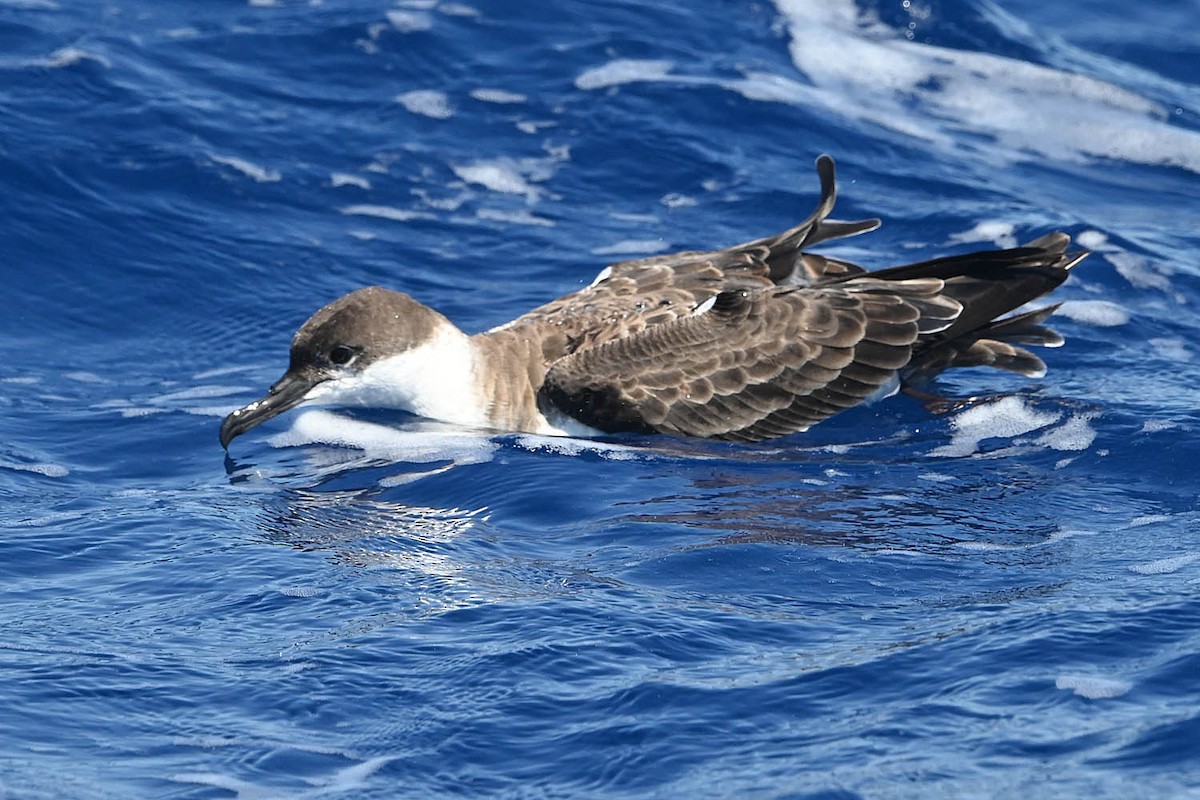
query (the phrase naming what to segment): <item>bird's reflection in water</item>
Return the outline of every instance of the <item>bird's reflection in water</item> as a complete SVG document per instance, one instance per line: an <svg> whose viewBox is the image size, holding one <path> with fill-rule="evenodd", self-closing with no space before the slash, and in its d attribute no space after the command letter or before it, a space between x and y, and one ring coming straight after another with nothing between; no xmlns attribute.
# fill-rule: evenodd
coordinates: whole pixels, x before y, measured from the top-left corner
<svg viewBox="0 0 1200 800"><path fill-rule="evenodd" d="M488 519L488 509L437 508L384 500L362 491L324 491L285 489L264 504L257 524L264 539L301 550L325 552L337 564L379 572L373 580L401 588L416 605L436 604L441 610L477 603L478 583L470 576L472 559L461 552L471 548L476 527Z"/></svg>
<svg viewBox="0 0 1200 800"><path fill-rule="evenodd" d="M688 497L677 495L640 500L625 520L649 524L683 526L720 533L716 537L689 545L689 549L760 543L843 548L874 552L902 552L945 555L983 541L990 545L1020 547L1043 542L1058 535L1059 521L1041 510L1047 487L1040 473L1006 475L1002 480L972 471L956 476L922 470L919 466L892 468L885 474L877 467L866 467L843 462L840 468L829 468L823 476L799 480L792 471L774 471L752 475L716 476L695 481L696 494Z"/></svg>

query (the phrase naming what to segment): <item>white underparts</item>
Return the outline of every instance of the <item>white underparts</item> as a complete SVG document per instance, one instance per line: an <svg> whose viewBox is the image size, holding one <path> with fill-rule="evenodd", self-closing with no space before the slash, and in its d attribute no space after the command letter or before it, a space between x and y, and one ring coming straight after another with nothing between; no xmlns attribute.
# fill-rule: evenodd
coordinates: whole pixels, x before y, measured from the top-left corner
<svg viewBox="0 0 1200 800"><path fill-rule="evenodd" d="M318 384L306 396L304 403L401 409L427 418L470 427L489 427L489 421L479 387L475 348L465 334L447 323L441 326L429 340L404 352L373 362L360 371L350 372Z"/></svg>

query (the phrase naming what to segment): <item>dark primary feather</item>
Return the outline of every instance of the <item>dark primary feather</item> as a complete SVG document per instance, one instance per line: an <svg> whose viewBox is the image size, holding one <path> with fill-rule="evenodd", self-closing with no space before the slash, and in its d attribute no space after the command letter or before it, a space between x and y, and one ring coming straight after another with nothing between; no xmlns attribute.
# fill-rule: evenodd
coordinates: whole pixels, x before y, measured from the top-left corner
<svg viewBox="0 0 1200 800"><path fill-rule="evenodd" d="M867 273L857 265L804 253L802 247L875 228L877 221L841 223L828 220L835 196L832 160L818 160L823 199L808 220L783 233L719 252L674 254L613 265L611 276L595 285L531 312L506 328L549 321L560 336L543 346L549 367L537 401L545 411L556 410L604 432L635 431L754 441L801 431L894 385L897 380L923 381L952 366L992 366L1036 377L1045 364L1022 345L1055 346L1062 338L1041 324L1055 307L1003 319L997 318L1054 289L1086 253L1067 253L1068 236L1052 233L1022 247L941 258Z"/></svg>

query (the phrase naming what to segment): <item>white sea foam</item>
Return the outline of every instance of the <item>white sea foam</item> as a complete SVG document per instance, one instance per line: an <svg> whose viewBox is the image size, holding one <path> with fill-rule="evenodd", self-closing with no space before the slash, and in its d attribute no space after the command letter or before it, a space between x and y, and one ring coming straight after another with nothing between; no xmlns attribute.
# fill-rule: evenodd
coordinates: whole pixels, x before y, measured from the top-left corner
<svg viewBox="0 0 1200 800"><path fill-rule="evenodd" d="M106 58L73 46L68 46L52 52L49 56L25 62L28 66L56 69L73 66L86 61L92 61L106 68L112 66Z"/></svg>
<svg viewBox="0 0 1200 800"><path fill-rule="evenodd" d="M75 370L63 373L64 378L81 383L96 384L110 383L110 379L93 372L82 370Z"/></svg>
<svg viewBox="0 0 1200 800"><path fill-rule="evenodd" d="M794 64L823 92L854 98L858 118L888 128L903 127L936 146L951 149L963 146L956 132L965 129L991 135L999 146L992 151L1008 160L1037 156L1080 162L1096 156L1139 163L1172 165L1200 172L1200 134L1167 124L1167 110L1150 100L1106 81L1006 57L941 47L904 40L898 32L859 12L852 0L828 0L819 4L801 0L775 0L791 34L790 50Z"/></svg>
<svg viewBox="0 0 1200 800"><path fill-rule="evenodd" d="M1095 441L1096 433L1089 423L1086 415L1073 415L1063 424L1046 431L1037 439L1036 444L1049 447L1054 450L1065 451L1080 451L1085 450Z"/></svg>
<svg viewBox="0 0 1200 800"><path fill-rule="evenodd" d="M1143 257L1124 251L1116 251L1108 254L1107 258L1121 276L1127 280L1134 288L1145 289L1149 288L1167 291L1172 287L1168 276L1157 271ZM1200 148L1200 140L1196 144Z"/></svg>
<svg viewBox="0 0 1200 800"><path fill-rule="evenodd" d="M1168 359L1191 364L1194 359L1192 352L1183 339L1171 337L1155 337L1148 340L1148 344L1153 347L1157 354Z"/></svg>
<svg viewBox="0 0 1200 800"><path fill-rule="evenodd" d="M410 33L428 30L433 27L433 16L426 11L409 9L397 9L388 11L386 15L389 23L397 30L403 33Z"/></svg>
<svg viewBox="0 0 1200 800"><path fill-rule="evenodd" d="M1128 524L1129 527L1140 527L1169 521L1172 519L1171 515L1157 514L1155 515L1143 515L1132 518Z"/></svg>
<svg viewBox="0 0 1200 800"><path fill-rule="evenodd" d="M28 472L42 475L46 477L64 477L70 473L69 468L60 464L45 462L37 462L29 463L0 459L0 469Z"/></svg>
<svg viewBox="0 0 1200 800"><path fill-rule="evenodd" d="M532 135L537 134L540 130L557 126L558 122L551 120L523 120L517 122L516 126L521 132Z"/></svg>
<svg viewBox="0 0 1200 800"><path fill-rule="evenodd" d="M1112 302L1103 300L1070 300L1065 302L1055 313L1082 323L1098 327L1114 327L1126 324L1130 319L1130 313L1124 308Z"/></svg>
<svg viewBox="0 0 1200 800"><path fill-rule="evenodd" d="M56 10L60 6L53 0L0 0L0 6L5 6L19 9L32 10Z"/></svg>
<svg viewBox="0 0 1200 800"><path fill-rule="evenodd" d="M369 180L360 176L347 173L335 172L330 174L330 185L335 188L346 186L353 186L365 190L371 190L371 184Z"/></svg>
<svg viewBox="0 0 1200 800"><path fill-rule="evenodd" d="M980 443L988 439L999 438L1011 438L1049 426L1059 420L1062 415L1052 412L1039 412L1029 407L1019 397L1009 396L993 402L972 407L955 416L951 423L954 430L950 443L932 450L929 455L943 457L957 457L971 455L978 451Z"/></svg>
<svg viewBox="0 0 1200 800"><path fill-rule="evenodd" d="M1015 224L997 220L981 221L970 230L951 235L949 243L966 243L991 242L1002 248L1009 248L1017 246L1015 234Z"/></svg>
<svg viewBox="0 0 1200 800"><path fill-rule="evenodd" d="M506 194L523 195L531 204L545 195L554 198L538 185L554 176L560 164L569 160L571 152L567 146L547 146L543 148L547 154L542 157L513 158L509 157L487 158L451 166L456 175L466 183L481 186L495 192Z"/></svg>
<svg viewBox="0 0 1200 800"><path fill-rule="evenodd" d="M217 154L210 154L210 159L214 162L231 168L259 182L276 182L281 180L281 173L277 171L255 164L247 160L234 156L228 156Z"/></svg>
<svg viewBox="0 0 1200 800"><path fill-rule="evenodd" d="M998 165L1035 156L1073 162L1102 158L1176 166L1200 173L1200 134L1168 123L1166 109L1145 97L1103 80L988 53L957 50L904 40L896 31L859 12L853 1L775 0L791 36L789 49L794 64L810 83L771 73L747 72L739 79L718 79L674 73L675 63L660 59L616 59L581 72L574 83L582 90L607 89L640 82L664 82L682 85L715 85L757 101L783 103L836 114L844 119L897 132L951 152L968 145L974 153L990 154ZM963 129L991 136L995 145L981 148L975 137L966 145L960 133Z"/></svg>
<svg viewBox="0 0 1200 800"><path fill-rule="evenodd" d="M173 405L182 401L197 399L208 399L216 397L225 397L243 392L245 387L230 385L202 385L150 397L149 402L159 405Z"/></svg>
<svg viewBox="0 0 1200 800"><path fill-rule="evenodd" d="M467 17L479 17L483 15L479 10L471 6L465 4L452 2L441 2L436 7L438 12L448 16Z"/></svg>
<svg viewBox="0 0 1200 800"><path fill-rule="evenodd" d="M516 440L519 445L529 450L551 452L569 456L576 456L586 453L596 454L610 460L633 460L643 456L642 451L629 446L592 440L555 436L544 436L532 434L519 434Z"/></svg>
<svg viewBox="0 0 1200 800"><path fill-rule="evenodd" d="M120 417L129 419L146 417L169 412L167 408L163 408L130 406L119 410Z"/></svg>
<svg viewBox="0 0 1200 800"><path fill-rule="evenodd" d="M67 512L57 511L34 517L16 518L11 517L5 520L6 527L43 527L54 526L59 527L65 524L84 520L87 515L80 512Z"/></svg>
<svg viewBox="0 0 1200 800"><path fill-rule="evenodd" d="M1176 572L1188 565L1200 559L1200 554L1182 554L1136 565L1130 567L1131 571L1138 574L1149 575L1167 574Z"/></svg>
<svg viewBox="0 0 1200 800"><path fill-rule="evenodd" d="M616 242L607 246L591 249L592 254L603 256L610 256L639 255L659 253L669 249L669 244L660 239L652 239L642 240L632 239Z"/></svg>
<svg viewBox="0 0 1200 800"><path fill-rule="evenodd" d="M420 219L435 219L433 215L427 212L408 210L389 206L366 204L357 204L340 208L341 213L348 215L365 216L404 222Z"/></svg>
<svg viewBox="0 0 1200 800"><path fill-rule="evenodd" d="M470 96L475 99L484 102L496 104L518 104L525 103L527 99L525 95L508 91L501 89L479 88L471 91Z"/></svg>
<svg viewBox="0 0 1200 800"><path fill-rule="evenodd" d="M524 195L532 199L537 197L539 189L526 180L515 161L505 158L475 162L451 167L456 175L466 182L482 186L492 191L509 194Z"/></svg>
<svg viewBox="0 0 1200 800"><path fill-rule="evenodd" d="M313 798L334 796L362 788L367 778L397 757L393 756L380 756L355 763L337 770L327 777L305 778L310 788L285 790L269 784L257 784L229 775L213 772L197 772L175 773L168 778L173 782L196 784L219 789L233 793L238 800L265 800L276 798ZM348 756L331 750L316 750L312 752L323 752Z"/></svg>
<svg viewBox="0 0 1200 800"><path fill-rule="evenodd" d="M1100 251L1110 248L1107 235L1099 231L1093 230L1087 230L1079 233L1075 238L1076 243L1081 247L1085 248L1092 251Z"/></svg>
<svg viewBox="0 0 1200 800"><path fill-rule="evenodd" d="M453 116L454 112L447 95L443 92L435 90L413 90L396 96L395 100L401 104L408 112L436 119L447 119Z"/></svg>
<svg viewBox="0 0 1200 800"><path fill-rule="evenodd" d="M774 0L790 33L789 49L795 66L811 83L780 75L747 72L742 79L716 79L675 74L672 61L655 59L616 59L586 70L576 78L575 85L583 90L606 89L639 82L666 82L684 85L717 85L753 100L801 106L919 139L941 150L954 151L969 145L974 153L990 154L999 166L1033 156L1073 162L1102 158L1176 166L1200 173L1200 133L1169 124L1167 110L1145 97L1105 81L1012 58L912 42L868 14L861 14L852 0ZM959 133L964 130L992 137L994 144L982 148L974 136L967 145Z"/></svg>
<svg viewBox="0 0 1200 800"><path fill-rule="evenodd" d="M750 71L746 73L739 79L726 79L712 82L713 84L743 96L747 99L760 102L774 102L797 106L803 106L812 101L818 100L812 87L790 78L774 74Z"/></svg>
<svg viewBox="0 0 1200 800"><path fill-rule="evenodd" d="M659 202L667 208L672 209L695 206L699 203L695 198L678 193L669 193L660 198Z"/></svg>
<svg viewBox="0 0 1200 800"><path fill-rule="evenodd" d="M1055 681L1055 688L1062 690L1071 690L1074 694L1089 699L1109 699L1119 697L1129 692L1132 688L1132 683L1127 680L1079 674L1065 674L1057 677Z"/></svg>
<svg viewBox="0 0 1200 800"><path fill-rule="evenodd" d="M636 59L615 59L603 65L585 70L575 80L576 87L583 90L606 88L637 82L656 81L669 77L674 64L668 60Z"/></svg>
<svg viewBox="0 0 1200 800"><path fill-rule="evenodd" d="M556 222L547 218L538 216L526 210L505 210L486 208L480 208L476 215L478 219L497 221L508 223L544 227L554 227Z"/></svg>

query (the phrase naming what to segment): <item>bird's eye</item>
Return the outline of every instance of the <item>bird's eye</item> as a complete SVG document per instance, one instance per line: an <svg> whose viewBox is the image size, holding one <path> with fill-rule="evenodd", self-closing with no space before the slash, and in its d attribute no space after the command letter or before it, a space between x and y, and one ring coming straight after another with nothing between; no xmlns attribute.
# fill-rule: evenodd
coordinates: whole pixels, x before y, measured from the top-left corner
<svg viewBox="0 0 1200 800"><path fill-rule="evenodd" d="M352 361L356 354L354 349L346 345L336 345L329 351L329 360L334 364L339 366L348 364Z"/></svg>

